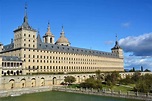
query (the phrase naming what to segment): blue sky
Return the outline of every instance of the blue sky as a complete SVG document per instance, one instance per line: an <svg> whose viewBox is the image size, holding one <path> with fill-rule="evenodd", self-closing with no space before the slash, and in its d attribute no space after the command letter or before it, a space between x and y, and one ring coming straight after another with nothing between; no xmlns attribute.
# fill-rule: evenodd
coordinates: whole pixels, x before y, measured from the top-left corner
<svg viewBox="0 0 152 101"><path fill-rule="evenodd" d="M124 48L125 62L125 68L130 68L134 67L138 69L142 66L151 70L152 70L152 37L152 0L0 0L0 40L4 45L10 43L14 35L13 30L22 24L23 20L24 12L24 6L26 1L28 5L27 13L28 11L28 20L30 25L34 28L39 30L42 38L45 33L47 29L47 24L49 20L51 27L51 31L55 36L55 41L60 37L61 27L63 24L66 37L68 38L72 46L97 50L106 51L110 52L112 47L114 46L115 36L117 32L119 40L120 45Z"/></svg>

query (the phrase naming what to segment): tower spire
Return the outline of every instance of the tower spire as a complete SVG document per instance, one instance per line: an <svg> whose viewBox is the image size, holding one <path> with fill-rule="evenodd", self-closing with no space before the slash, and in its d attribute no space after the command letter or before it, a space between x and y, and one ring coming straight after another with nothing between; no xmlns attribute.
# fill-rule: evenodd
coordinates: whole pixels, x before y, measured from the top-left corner
<svg viewBox="0 0 152 101"><path fill-rule="evenodd" d="M118 37L116 32L116 39L115 44L118 45Z"/></svg>
<svg viewBox="0 0 152 101"><path fill-rule="evenodd" d="M62 26L61 37L64 37L64 28L62 24Z"/></svg>
<svg viewBox="0 0 152 101"><path fill-rule="evenodd" d="M24 7L25 11L25 15L23 16L27 16L27 3L25 3L25 9Z"/></svg>
<svg viewBox="0 0 152 101"><path fill-rule="evenodd" d="M116 33L116 37L115 46L111 49L117 49L121 48L119 45L118 41L118 37Z"/></svg>
<svg viewBox="0 0 152 101"><path fill-rule="evenodd" d="M116 41L118 41L118 37L116 32Z"/></svg>
<svg viewBox="0 0 152 101"><path fill-rule="evenodd" d="M48 20L48 25L47 32L50 32L50 22Z"/></svg>
<svg viewBox="0 0 152 101"><path fill-rule="evenodd" d="M25 11L24 14L24 18L22 26L24 28L30 28L29 24L28 23L27 10L27 3L25 3L25 8L24 6Z"/></svg>

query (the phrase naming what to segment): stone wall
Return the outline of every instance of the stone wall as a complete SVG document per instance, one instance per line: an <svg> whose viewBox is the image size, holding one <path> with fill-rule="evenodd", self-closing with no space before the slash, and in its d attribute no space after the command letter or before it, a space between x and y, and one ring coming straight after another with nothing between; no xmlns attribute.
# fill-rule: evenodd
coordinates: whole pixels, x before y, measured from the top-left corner
<svg viewBox="0 0 152 101"><path fill-rule="evenodd" d="M1 77L0 80L1 81L0 84L1 82L0 86L0 90L18 89L22 88L26 88L39 87L45 86L60 85L63 81L64 83L64 78L67 76L74 76L76 79L76 83L78 83L83 82L83 81L91 76L96 75L94 74L67 74L63 75L39 75L23 76L11 76Z"/></svg>

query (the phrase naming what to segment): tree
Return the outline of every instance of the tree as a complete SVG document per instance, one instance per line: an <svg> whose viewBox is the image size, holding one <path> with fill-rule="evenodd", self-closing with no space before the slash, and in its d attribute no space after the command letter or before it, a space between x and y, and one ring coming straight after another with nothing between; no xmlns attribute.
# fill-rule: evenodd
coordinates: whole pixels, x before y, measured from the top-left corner
<svg viewBox="0 0 152 101"><path fill-rule="evenodd" d="M85 82L81 83L80 82L80 87L87 88L101 89L102 89L102 85L101 81L94 78L95 77L91 77L85 80Z"/></svg>
<svg viewBox="0 0 152 101"><path fill-rule="evenodd" d="M97 80L102 81L103 79L103 75L102 77L101 72L102 71L98 70L96 72L95 70Z"/></svg>
<svg viewBox="0 0 152 101"><path fill-rule="evenodd" d="M141 66L141 72L143 72L143 66Z"/></svg>
<svg viewBox="0 0 152 101"><path fill-rule="evenodd" d="M110 74L109 74L105 77L105 81L107 85L111 87L116 84L117 84L120 79L120 76L118 72L115 71L113 72Z"/></svg>
<svg viewBox="0 0 152 101"><path fill-rule="evenodd" d="M68 83L69 84L70 84L76 81L76 78L72 76L68 76L66 77L65 77L64 81Z"/></svg>
<svg viewBox="0 0 152 101"><path fill-rule="evenodd" d="M123 84L128 85L126 84L131 84L132 83L131 76L130 75L126 75L126 78L120 80L120 83Z"/></svg>
<svg viewBox="0 0 152 101"><path fill-rule="evenodd" d="M134 90L137 91L146 93L147 92L152 92L152 81L151 83L152 78L152 74L146 74L142 76L141 76L135 86Z"/></svg>
<svg viewBox="0 0 152 101"><path fill-rule="evenodd" d="M138 81L141 75L141 73L139 72L134 72L134 73L131 79L133 81L131 82L135 82L134 83Z"/></svg>
<svg viewBox="0 0 152 101"><path fill-rule="evenodd" d="M134 67L130 70L128 71L130 72L135 72L135 68Z"/></svg>
<svg viewBox="0 0 152 101"><path fill-rule="evenodd" d="M148 69L145 69L144 73L145 72L152 72Z"/></svg>
<svg viewBox="0 0 152 101"><path fill-rule="evenodd" d="M135 68L133 66L133 72L135 72Z"/></svg>

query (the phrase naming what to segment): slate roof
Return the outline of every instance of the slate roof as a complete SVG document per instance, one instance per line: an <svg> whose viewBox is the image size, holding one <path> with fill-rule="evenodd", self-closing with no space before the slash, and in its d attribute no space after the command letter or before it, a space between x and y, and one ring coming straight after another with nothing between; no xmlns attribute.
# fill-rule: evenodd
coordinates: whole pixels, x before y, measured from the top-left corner
<svg viewBox="0 0 152 101"><path fill-rule="evenodd" d="M2 56L2 61L23 61L21 59L16 56Z"/></svg>
<svg viewBox="0 0 152 101"><path fill-rule="evenodd" d="M9 43L11 44L6 45L3 47L3 51L6 51L14 49L14 43Z"/></svg>
<svg viewBox="0 0 152 101"><path fill-rule="evenodd" d="M99 56L110 57L114 58L118 58L118 55L113 53L100 51L96 50L87 49L74 47L68 46L63 46L54 44L50 44L41 42L39 43L37 43L37 49L41 50L45 50L54 51L63 52L77 54L92 55Z"/></svg>
<svg viewBox="0 0 152 101"><path fill-rule="evenodd" d="M52 51L57 52L55 51L60 52L70 53L77 54L91 55L98 56L109 57L114 58L118 58L118 55L114 53L101 51L88 49L80 48L69 46L64 46L53 44L45 43L41 41L40 35L38 35L37 40L37 49L40 50L45 50ZM15 49L14 48L14 43L10 43L12 44L5 45L3 51L7 51Z"/></svg>
<svg viewBox="0 0 152 101"><path fill-rule="evenodd" d="M123 49L119 46L118 41L117 42L116 40L115 45L111 50L118 49Z"/></svg>

